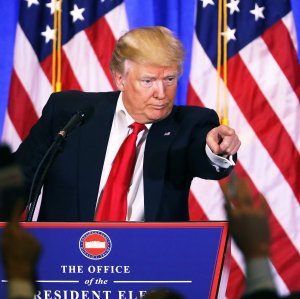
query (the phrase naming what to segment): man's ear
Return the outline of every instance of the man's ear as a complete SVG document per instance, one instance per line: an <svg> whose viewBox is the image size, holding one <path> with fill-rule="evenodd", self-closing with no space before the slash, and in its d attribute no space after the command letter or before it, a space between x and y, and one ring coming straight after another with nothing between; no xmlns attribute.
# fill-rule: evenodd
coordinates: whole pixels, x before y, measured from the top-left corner
<svg viewBox="0 0 300 299"><path fill-rule="evenodd" d="M118 72L115 72L113 75L116 86L118 90L123 91L124 91L124 78L122 74Z"/></svg>

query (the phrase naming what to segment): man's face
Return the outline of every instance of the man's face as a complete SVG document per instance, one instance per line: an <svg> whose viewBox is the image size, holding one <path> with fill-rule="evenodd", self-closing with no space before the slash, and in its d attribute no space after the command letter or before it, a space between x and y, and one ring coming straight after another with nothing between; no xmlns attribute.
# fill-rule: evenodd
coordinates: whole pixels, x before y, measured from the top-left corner
<svg viewBox="0 0 300 299"><path fill-rule="evenodd" d="M151 123L166 118L171 112L174 102L176 92L178 75L178 70L177 65L169 67L161 67L153 65L144 65L135 63L131 61L126 61L124 74L116 73L115 76L116 87L123 92L123 100L125 107L134 120L140 123Z"/></svg>

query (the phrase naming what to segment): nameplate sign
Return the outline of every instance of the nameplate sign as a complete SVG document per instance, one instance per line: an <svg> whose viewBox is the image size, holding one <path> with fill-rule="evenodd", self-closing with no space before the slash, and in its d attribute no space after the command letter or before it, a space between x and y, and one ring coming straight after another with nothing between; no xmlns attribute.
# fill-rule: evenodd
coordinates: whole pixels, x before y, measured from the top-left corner
<svg viewBox="0 0 300 299"><path fill-rule="evenodd" d="M138 299L151 289L158 288L168 288L179 292L187 298L216 298L217 294L226 244L228 229L226 222L190 222L186 223L29 223L21 224L28 230L41 242L43 250L37 269L38 289L35 299ZM0 298L5 298L6 294L7 283L1 264L0 275Z"/></svg>

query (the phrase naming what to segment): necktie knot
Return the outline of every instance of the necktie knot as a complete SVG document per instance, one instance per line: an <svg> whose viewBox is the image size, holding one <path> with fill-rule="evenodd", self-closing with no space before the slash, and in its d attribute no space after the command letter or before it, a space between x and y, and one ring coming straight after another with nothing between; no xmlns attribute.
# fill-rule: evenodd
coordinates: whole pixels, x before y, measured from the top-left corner
<svg viewBox="0 0 300 299"><path fill-rule="evenodd" d="M129 126L133 129L133 133L137 135L137 134L146 128L144 124L139 124L141 123L134 122L134 123Z"/></svg>

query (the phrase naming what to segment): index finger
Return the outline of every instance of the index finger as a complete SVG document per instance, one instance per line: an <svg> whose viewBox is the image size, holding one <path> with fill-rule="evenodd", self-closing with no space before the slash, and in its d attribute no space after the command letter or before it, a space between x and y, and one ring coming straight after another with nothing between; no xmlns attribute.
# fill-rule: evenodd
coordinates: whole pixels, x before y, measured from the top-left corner
<svg viewBox="0 0 300 299"><path fill-rule="evenodd" d="M220 125L219 127L219 131L218 133L222 136L231 136L235 134L235 130L231 128L228 126L224 125Z"/></svg>
<svg viewBox="0 0 300 299"><path fill-rule="evenodd" d="M252 196L248 182L244 178L240 178L234 173L231 174L228 182L223 189L223 191L225 195L230 202L233 202L236 207L251 207L253 204L253 200Z"/></svg>
<svg viewBox="0 0 300 299"><path fill-rule="evenodd" d="M237 178L235 172L233 171L231 175L228 178L222 185L221 183L221 188L224 194L225 200L228 202L232 202L230 201L237 197L237 189L236 182Z"/></svg>
<svg viewBox="0 0 300 299"><path fill-rule="evenodd" d="M18 225L18 224L20 220L20 216L22 212L23 208L23 204L21 199L17 201L14 208L12 212L10 221L9 221L11 224Z"/></svg>

